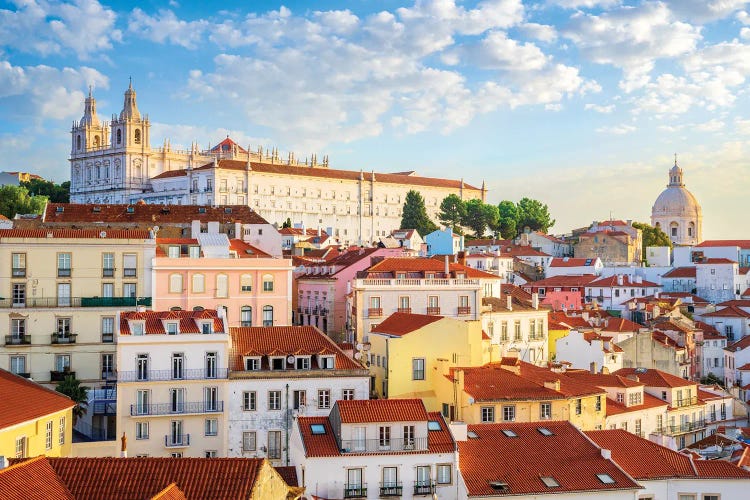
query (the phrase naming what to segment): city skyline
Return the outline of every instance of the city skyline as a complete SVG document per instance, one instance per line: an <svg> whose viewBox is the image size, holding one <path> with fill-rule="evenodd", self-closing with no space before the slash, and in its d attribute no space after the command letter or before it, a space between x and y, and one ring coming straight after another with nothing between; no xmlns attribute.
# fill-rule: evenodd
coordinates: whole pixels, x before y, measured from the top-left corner
<svg viewBox="0 0 750 500"><path fill-rule="evenodd" d="M489 203L531 197L547 202L557 223L550 231L559 233L610 217L648 222L652 204L666 184L675 151L688 186L704 209L704 238L730 238L743 219L739 210L747 184L742 177L750 130L746 78L750 71L750 17L747 2L573 0L472 2L324 2L309 10L303 2L258 2L250 13L238 2L225 2L223 11L171 1L133 8L129 3L82 1L73 3L45 2L0 5L0 114L0 151L5 159L4 170L27 170L58 181L69 179L70 124L82 116L84 95L91 85L103 120L122 109L122 94L132 76L140 110L152 119L152 147L169 138L173 147L188 147L194 139L205 148L229 135L243 147L260 145L294 151L299 158L328 155L332 168L386 172L412 170L425 176L460 178L475 186L487 181Z"/></svg>

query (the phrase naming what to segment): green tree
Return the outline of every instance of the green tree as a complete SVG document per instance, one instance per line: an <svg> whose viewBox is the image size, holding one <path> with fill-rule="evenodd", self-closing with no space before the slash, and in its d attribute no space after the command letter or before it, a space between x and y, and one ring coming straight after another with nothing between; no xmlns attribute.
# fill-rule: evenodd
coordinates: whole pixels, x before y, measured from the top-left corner
<svg viewBox="0 0 750 500"><path fill-rule="evenodd" d="M488 228L496 228L499 216L498 207L493 205L487 204L478 199L473 199L466 202L466 216L463 221L463 225L470 228L474 233L475 237L479 238L483 237Z"/></svg>
<svg viewBox="0 0 750 500"><path fill-rule="evenodd" d="M507 200L502 200L498 206L499 217L497 225L495 229L499 233L501 238L506 239L511 239L517 236L518 210L515 203Z"/></svg>
<svg viewBox="0 0 750 500"><path fill-rule="evenodd" d="M424 200L420 193L414 190L410 190L407 194L403 208L401 225L400 226L401 229L415 229L423 237L439 228L429 218L426 211Z"/></svg>
<svg viewBox="0 0 750 500"><path fill-rule="evenodd" d="M715 385L724 386L723 380L712 372L700 379L700 383L706 385Z"/></svg>
<svg viewBox="0 0 750 500"><path fill-rule="evenodd" d="M70 197L70 181L66 181L61 184L57 184L53 182L42 179L33 179L19 183L21 186L26 188L32 197L42 195L47 197L51 203L69 203Z"/></svg>
<svg viewBox="0 0 750 500"><path fill-rule="evenodd" d="M547 205L537 200L524 197L518 202L517 207L518 214L517 227L517 231L523 231L525 227L529 227L533 231L539 231L543 233L547 233L549 228L555 224L555 220L551 219Z"/></svg>
<svg viewBox="0 0 750 500"><path fill-rule="evenodd" d="M667 246L671 248L673 245L668 235L659 228L650 225L646 223L633 222L633 227L642 231L642 257L645 262L647 254L645 249L650 246Z"/></svg>
<svg viewBox="0 0 750 500"><path fill-rule="evenodd" d="M47 196L30 196L26 188L19 186L6 185L0 187L0 214L12 219L17 214L41 214L47 201Z"/></svg>
<svg viewBox="0 0 750 500"><path fill-rule="evenodd" d="M282 224L282 228L290 228L292 227L292 223L290 218L287 218L285 222Z"/></svg>
<svg viewBox="0 0 750 500"><path fill-rule="evenodd" d="M443 224L452 228L454 233L463 234L463 230L461 226L462 222L466 216L466 205L457 194L451 194L442 200L439 213L438 218Z"/></svg>
<svg viewBox="0 0 750 500"><path fill-rule="evenodd" d="M56 391L68 396L75 404L72 411L73 415L73 423L74 427L79 418L84 416L87 412L89 387L80 385L82 383L72 375L66 375L64 379L56 385Z"/></svg>

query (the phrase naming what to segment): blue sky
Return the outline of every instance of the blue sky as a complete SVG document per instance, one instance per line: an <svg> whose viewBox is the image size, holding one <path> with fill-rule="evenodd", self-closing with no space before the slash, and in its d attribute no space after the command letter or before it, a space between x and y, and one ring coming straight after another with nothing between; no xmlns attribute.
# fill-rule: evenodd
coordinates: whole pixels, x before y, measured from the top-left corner
<svg viewBox="0 0 750 500"><path fill-rule="evenodd" d="M158 147L167 136L174 147L215 144L228 134L243 145L277 147L301 157L329 155L332 168L390 171L416 170L421 175L459 177L476 186L487 181L490 202L532 196L549 204L559 233L607 217L648 221L651 205L666 183L674 152L678 154L687 184L704 208L704 238L748 236L743 209L749 188L750 111L747 82L750 71L750 2L735 0L561 0L415 1L222 2L218 11L213 2L131 2L26 0L0 3L0 170L29 170L59 181L69 177L70 124L82 114L84 94L92 84L101 119L118 112L131 75L141 111L150 115L152 144Z"/></svg>

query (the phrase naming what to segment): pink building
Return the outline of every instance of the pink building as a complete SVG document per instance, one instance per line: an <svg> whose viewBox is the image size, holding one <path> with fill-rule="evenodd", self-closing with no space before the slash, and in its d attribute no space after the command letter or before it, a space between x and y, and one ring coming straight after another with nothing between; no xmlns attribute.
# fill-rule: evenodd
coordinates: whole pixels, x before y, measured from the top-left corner
<svg viewBox="0 0 750 500"><path fill-rule="evenodd" d="M357 273L371 266L374 258L399 257L406 255L403 248L354 248L329 261L305 265L296 278L296 308L294 312L294 325L314 325L327 334L343 334L346 330L346 298L350 290L350 282L355 278Z"/></svg>
<svg viewBox="0 0 750 500"><path fill-rule="evenodd" d="M291 324L292 260L276 258L241 240L228 238L224 233L197 233L195 238L156 238L157 249L153 264L153 310L164 310L178 308L188 310L201 308L208 309L224 309L229 326L285 326Z"/></svg>

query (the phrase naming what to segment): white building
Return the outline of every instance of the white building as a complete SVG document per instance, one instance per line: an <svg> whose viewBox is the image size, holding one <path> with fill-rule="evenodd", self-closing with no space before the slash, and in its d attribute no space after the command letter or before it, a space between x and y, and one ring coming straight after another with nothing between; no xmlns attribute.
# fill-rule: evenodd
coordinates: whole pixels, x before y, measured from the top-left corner
<svg viewBox="0 0 750 500"><path fill-rule="evenodd" d="M512 279L514 268L514 261L513 257L502 255L498 252L479 252L466 255L464 261L466 266L493 274L495 274L501 278L503 283L509 283Z"/></svg>
<svg viewBox="0 0 750 500"><path fill-rule="evenodd" d="M565 257L572 256L573 252L570 242L564 240L555 236L547 234L538 231L528 232L524 232L513 241L519 245L528 245L537 250L551 256L560 258Z"/></svg>
<svg viewBox="0 0 750 500"><path fill-rule="evenodd" d="M303 415L315 417L328 415L334 405L341 400L368 399L370 382L368 370L347 356L331 339L312 326L290 327L247 327L231 328L232 351L230 365L231 371L228 389L228 436L227 455L231 457L265 457L274 465L290 465L289 444L292 425L296 418Z"/></svg>
<svg viewBox="0 0 750 500"><path fill-rule="evenodd" d="M740 276L738 262L724 258L705 258L696 263L696 294L714 304L738 298L742 292L746 288L746 284Z"/></svg>
<svg viewBox="0 0 750 500"><path fill-rule="evenodd" d="M702 211L700 205L690 191L685 188L682 169L678 167L676 157L674 165L669 172L669 182L666 189L658 196L652 208L651 225L660 229L668 235L674 245L698 245L702 240Z"/></svg>
<svg viewBox="0 0 750 500"><path fill-rule="evenodd" d="M432 498L456 498L457 473L456 466L456 444L446 423L439 412L427 412L421 399L394 399L390 400L340 401L333 407L328 417L302 417L295 419L290 448L300 483L309 494L324 498L364 498L375 499L389 496L408 499L435 496Z"/></svg>
<svg viewBox="0 0 750 500"><path fill-rule="evenodd" d="M592 332L580 332L572 329L567 335L556 340L556 361L566 361L571 363L572 368L583 369L605 370L605 373L611 373L623 367L623 350L614 343L610 337L605 337Z"/></svg>
<svg viewBox="0 0 750 500"><path fill-rule="evenodd" d="M643 279L639 276L617 274L596 280L587 284L585 294L588 301L596 300L599 306L606 309L625 309L624 303L635 297L644 297L660 292L661 285Z"/></svg>
<svg viewBox="0 0 750 500"><path fill-rule="evenodd" d="M662 275L661 280L664 292L676 292L695 293L696 289L696 275L697 273L696 266L684 266L674 268Z"/></svg>

